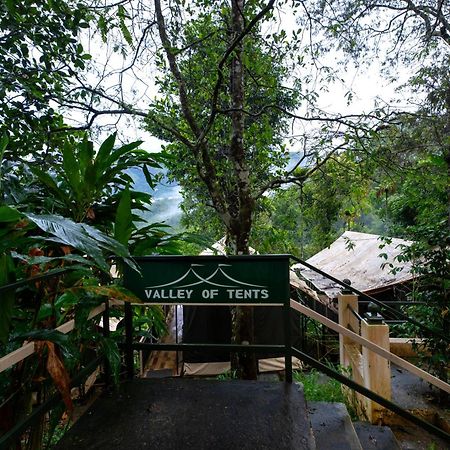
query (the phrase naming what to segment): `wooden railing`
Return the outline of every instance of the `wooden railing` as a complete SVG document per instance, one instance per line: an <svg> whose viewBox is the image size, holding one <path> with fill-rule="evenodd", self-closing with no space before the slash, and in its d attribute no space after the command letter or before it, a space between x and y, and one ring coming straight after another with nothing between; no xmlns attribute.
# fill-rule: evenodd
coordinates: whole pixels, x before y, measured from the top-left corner
<svg viewBox="0 0 450 450"><path fill-rule="evenodd" d="M391 401L391 376L390 361L382 356L355 342L349 337L340 335L340 365L344 368L349 368L353 379L360 384ZM372 323L358 315L358 296L351 294L338 296L339 324L356 333L387 351L390 352L389 333L389 327L381 321ZM382 422L386 409L375 402L354 391L345 390L348 397L350 397L359 417L364 418L373 423Z"/></svg>
<svg viewBox="0 0 450 450"><path fill-rule="evenodd" d="M4 371L35 353L35 343L33 342L26 343L16 350L0 358L0 373ZM65 334L73 330L75 325L75 321L76 320L72 319L56 328L55 330ZM92 310L91 311L88 316L88 320L92 319L105 311L105 304L101 304Z"/></svg>
<svg viewBox="0 0 450 450"><path fill-rule="evenodd" d="M349 368L354 381L373 392L390 401L391 397L390 372L390 363L393 363L448 393L450 393L450 385L391 352L389 346L389 329L387 325L380 323L373 324L365 319L361 320L353 313L358 311L357 306L358 297L354 295L340 295L338 299L339 303L339 323L334 322L295 300L291 299L291 307L310 318L316 320L331 329L339 333L341 365L345 368ZM360 394L355 393L360 415L375 423L379 422L386 410L382 406Z"/></svg>

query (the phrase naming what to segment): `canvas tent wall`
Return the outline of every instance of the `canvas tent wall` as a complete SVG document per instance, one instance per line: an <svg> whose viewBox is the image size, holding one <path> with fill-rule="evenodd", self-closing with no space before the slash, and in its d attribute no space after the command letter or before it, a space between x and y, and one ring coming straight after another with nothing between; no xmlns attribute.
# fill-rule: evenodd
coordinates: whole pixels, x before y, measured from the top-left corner
<svg viewBox="0 0 450 450"><path fill-rule="evenodd" d="M183 343L213 343L222 344L231 343L231 315L229 307L196 306L183 306ZM255 344L284 344L283 320L281 307L271 307L259 306L254 308ZM200 350L196 351L183 351L184 372L189 375L211 375L225 372L229 367L230 354L225 352ZM284 358L282 354L272 354L270 355L257 355L260 371L284 370ZM292 311L291 318L291 327L294 345L298 348L300 344L300 319L297 312ZM299 362L295 357L293 361L294 367L299 367Z"/></svg>

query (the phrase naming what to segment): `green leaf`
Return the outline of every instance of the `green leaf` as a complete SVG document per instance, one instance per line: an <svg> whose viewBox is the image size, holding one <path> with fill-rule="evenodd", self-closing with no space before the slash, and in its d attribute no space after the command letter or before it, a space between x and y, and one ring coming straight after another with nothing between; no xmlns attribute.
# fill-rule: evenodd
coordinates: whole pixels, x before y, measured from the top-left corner
<svg viewBox="0 0 450 450"><path fill-rule="evenodd" d="M83 141L78 144L78 151L77 155L80 168L80 173L85 175L86 180L86 172L91 165L92 167L94 156L94 150L92 142L85 138Z"/></svg>
<svg viewBox="0 0 450 450"><path fill-rule="evenodd" d="M80 297L76 295L76 294L69 290L66 290L63 294L59 296L55 302L55 307L59 309L71 307L75 305L80 301Z"/></svg>
<svg viewBox="0 0 450 450"><path fill-rule="evenodd" d="M148 185L153 189L156 185L155 177L153 177L148 169L147 165L145 163L142 168L144 175Z"/></svg>
<svg viewBox="0 0 450 450"><path fill-rule="evenodd" d="M50 341L63 347L69 343L69 336L60 332L60 331L52 329L41 329L39 330L35 330L23 333L16 334L13 338L13 340L18 341L28 340L37 341L43 340Z"/></svg>
<svg viewBox="0 0 450 450"><path fill-rule="evenodd" d="M131 34L128 29L125 23L126 13L124 7L121 5L119 5L118 10L119 22L119 26L123 36L126 42L132 47L133 41Z"/></svg>
<svg viewBox="0 0 450 450"><path fill-rule="evenodd" d="M71 289L73 290L71 291L82 290L89 292L92 292L100 296L103 296L126 302L137 303L142 303L142 300L128 290L122 287L116 286L82 286Z"/></svg>
<svg viewBox="0 0 450 450"><path fill-rule="evenodd" d="M76 223L69 219L55 215L36 215L29 212L26 216L44 231L54 236L54 238L46 239L56 242L71 246L91 257L103 271L109 273L109 266L106 261L103 251L105 250L113 254L126 258L131 257L128 251L123 245L94 228L85 224ZM134 268L136 267L132 262L130 265Z"/></svg>
<svg viewBox="0 0 450 450"><path fill-rule="evenodd" d="M26 263L30 265L41 264L47 264L53 262L65 261L70 262L75 262L90 266L93 262L80 255L74 254L70 254L62 256L53 257L41 256L32 257L32 256L20 254L15 252L11 252L11 256L26 262Z"/></svg>
<svg viewBox="0 0 450 450"><path fill-rule="evenodd" d="M71 187L76 197L80 197L82 185L82 180L80 171L80 167L78 162L74 155L73 147L68 143L63 146L63 167L65 176Z"/></svg>
<svg viewBox="0 0 450 450"><path fill-rule="evenodd" d="M106 357L110 365L113 376L114 381L117 385L119 383L119 379L121 362L121 357L119 349L117 343L113 339L109 338L102 338L101 341L101 348L103 353Z"/></svg>
<svg viewBox="0 0 450 450"><path fill-rule="evenodd" d="M55 195L65 204L67 204L69 200L68 196L59 188L54 180L48 173L41 170L35 167L29 167L31 172L37 177L39 181L52 191L54 195Z"/></svg>
<svg viewBox="0 0 450 450"><path fill-rule="evenodd" d="M9 141L9 139L6 133L5 133L1 136L0 141L0 162L2 161L4 152L6 149L8 145Z"/></svg>
<svg viewBox="0 0 450 450"><path fill-rule="evenodd" d="M98 22L98 27L101 33L102 40L105 44L107 39L107 34L108 30L107 23L104 16L102 15L100 15Z"/></svg>
<svg viewBox="0 0 450 450"><path fill-rule="evenodd" d="M136 141L122 146L118 148L109 154L108 155L105 162L106 166L106 168L110 168L113 164L117 164L122 156L134 150L141 145L143 141ZM129 167L129 163L128 165L125 165L125 168Z"/></svg>
<svg viewBox="0 0 450 450"><path fill-rule="evenodd" d="M95 158L94 165L99 175L105 170L110 167L108 163L114 162L112 161L108 161L108 157L109 158L113 149L116 138L116 133L111 134L101 145Z"/></svg>
<svg viewBox="0 0 450 450"><path fill-rule="evenodd" d="M52 316L53 312L53 310L52 305L48 303L43 303L45 304L42 304L39 310L37 317L37 321L41 321L46 319Z"/></svg>
<svg viewBox="0 0 450 450"><path fill-rule="evenodd" d="M15 209L11 207L4 205L6 206L0 206L0 223L4 223L15 222L19 221L21 217L21 214Z"/></svg>

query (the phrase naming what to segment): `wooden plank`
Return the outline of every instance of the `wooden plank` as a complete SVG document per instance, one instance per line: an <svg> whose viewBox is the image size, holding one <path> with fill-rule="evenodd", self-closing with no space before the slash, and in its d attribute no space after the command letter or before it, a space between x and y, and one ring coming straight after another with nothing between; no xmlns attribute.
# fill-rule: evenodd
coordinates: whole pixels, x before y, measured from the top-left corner
<svg viewBox="0 0 450 450"><path fill-rule="evenodd" d="M2 372L10 367L26 358L34 353L34 342L31 342L24 345L20 348L6 355L0 359L0 372Z"/></svg>
<svg viewBox="0 0 450 450"><path fill-rule="evenodd" d="M318 321L333 330L345 336L349 337L354 341L362 345L406 370L421 378L448 393L450 393L450 385L428 373L405 360L362 337L303 305L302 305L291 298L290 303L292 308Z"/></svg>
<svg viewBox="0 0 450 450"><path fill-rule="evenodd" d="M387 400L391 400L391 376L390 361L365 347L362 348L363 359L363 375L366 387ZM385 324L370 324L365 321L361 321L361 336L383 348L389 351L389 327ZM386 409L371 399L368 403L368 409L367 411L368 419L372 424L376 424L383 419Z"/></svg>
<svg viewBox="0 0 450 450"><path fill-rule="evenodd" d="M0 358L0 373L9 368L28 357L32 355L35 351L34 346L34 342L28 342L18 349ZM73 330L76 321L72 320L68 321L55 329L65 334ZM105 309L105 305L102 304L92 310L87 318L90 319L102 313Z"/></svg>
<svg viewBox="0 0 450 450"><path fill-rule="evenodd" d="M341 295L338 296L338 310L339 324L346 328L350 328L356 331L359 329L359 323L357 317L352 313L350 308L351 308L358 313L358 296L351 294ZM340 365L344 367L348 366L350 362L349 357L345 352L346 344L351 344L352 340L349 338L340 334L339 336L340 356Z"/></svg>
<svg viewBox="0 0 450 450"><path fill-rule="evenodd" d="M413 347L413 341L419 346L423 346L423 339L419 338L394 338L390 337L390 351L398 356L405 358L406 357L419 357L416 351ZM430 352L424 348L421 349L425 354L429 356Z"/></svg>
<svg viewBox="0 0 450 450"><path fill-rule="evenodd" d="M362 355L359 349L359 346L355 344L345 344L345 350L350 360L353 375L359 374L360 378L362 378L363 372L363 368Z"/></svg>

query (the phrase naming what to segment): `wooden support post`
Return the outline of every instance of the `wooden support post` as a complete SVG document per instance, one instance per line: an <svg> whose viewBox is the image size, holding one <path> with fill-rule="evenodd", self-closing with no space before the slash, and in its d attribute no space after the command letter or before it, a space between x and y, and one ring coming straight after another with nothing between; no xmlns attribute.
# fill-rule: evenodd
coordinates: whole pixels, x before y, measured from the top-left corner
<svg viewBox="0 0 450 450"><path fill-rule="evenodd" d="M363 370L365 387L371 390L386 399L391 400L391 378L390 361L378 355L365 347L364 346L362 351L363 357ZM371 324L364 320L361 323L361 336L388 351L390 350L389 339L389 326L383 323L377 324ZM382 406L368 399L367 402L366 414L369 421L375 424L382 423L385 410Z"/></svg>
<svg viewBox="0 0 450 450"><path fill-rule="evenodd" d="M358 312L358 296L353 294L338 294L338 304L339 324L344 327L356 333L359 331L359 322L350 309L351 308L356 312ZM345 345L353 343L352 339L341 334L339 335L340 357L340 365L343 367L348 367L351 363L350 357L346 354Z"/></svg>

